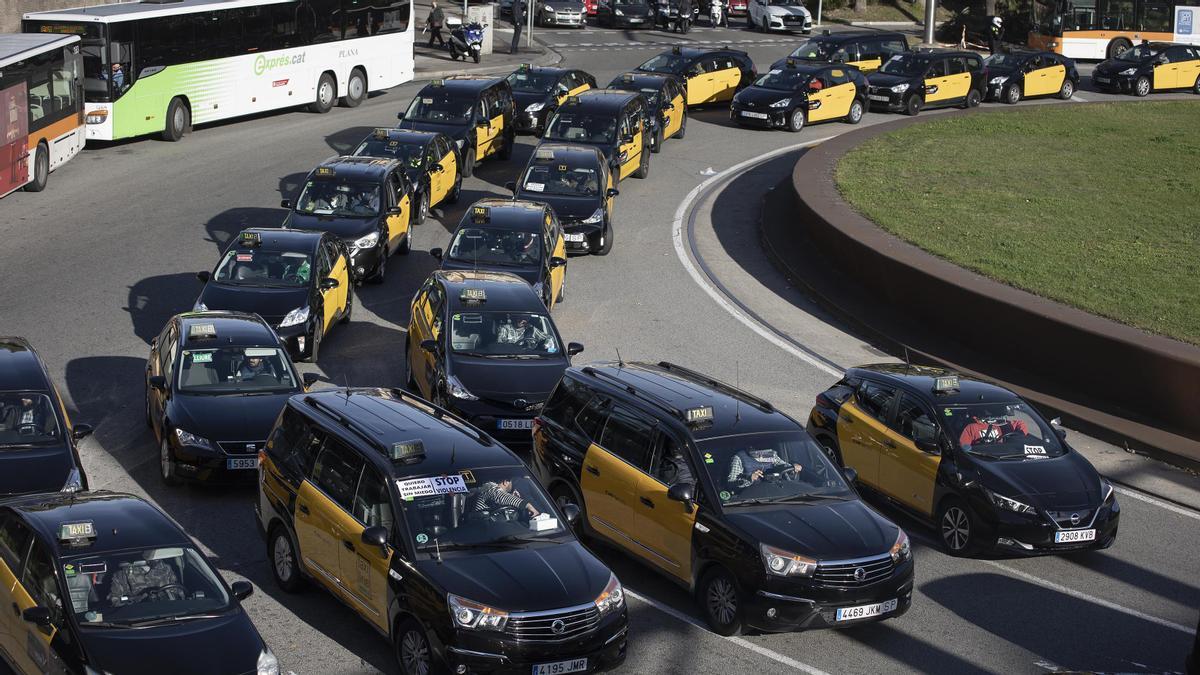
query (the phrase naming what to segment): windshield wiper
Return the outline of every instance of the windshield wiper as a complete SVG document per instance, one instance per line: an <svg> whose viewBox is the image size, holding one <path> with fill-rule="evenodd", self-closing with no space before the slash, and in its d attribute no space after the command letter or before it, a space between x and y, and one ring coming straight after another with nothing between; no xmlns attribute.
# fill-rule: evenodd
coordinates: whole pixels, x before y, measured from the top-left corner
<svg viewBox="0 0 1200 675"><path fill-rule="evenodd" d="M755 498L749 499L737 500L724 503L724 506L749 505L756 505L777 503L777 501L773 499Z"/></svg>
<svg viewBox="0 0 1200 675"><path fill-rule="evenodd" d="M845 498L839 495L817 494L797 494L778 499L773 501L773 503L794 503L832 499L837 500L841 500Z"/></svg>
<svg viewBox="0 0 1200 675"><path fill-rule="evenodd" d="M81 621L79 625L85 628L96 628L119 629L132 629L131 625L124 623L99 621L95 622Z"/></svg>
<svg viewBox="0 0 1200 675"><path fill-rule="evenodd" d="M219 618L221 614L193 614L189 615L172 615L155 617L129 622L128 627L146 627L176 623L190 620Z"/></svg>

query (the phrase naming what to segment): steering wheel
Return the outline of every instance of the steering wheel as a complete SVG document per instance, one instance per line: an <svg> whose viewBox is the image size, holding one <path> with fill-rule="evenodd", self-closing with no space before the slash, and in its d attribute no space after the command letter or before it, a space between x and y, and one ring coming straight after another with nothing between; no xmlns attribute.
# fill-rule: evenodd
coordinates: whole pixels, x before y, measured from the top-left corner
<svg viewBox="0 0 1200 675"><path fill-rule="evenodd" d="M299 285L303 284L304 280L298 274L292 273L284 274L283 281L292 285Z"/></svg>
<svg viewBox="0 0 1200 675"><path fill-rule="evenodd" d="M789 473L794 475L796 473L794 465L789 464L773 466L763 470L763 478L778 482L786 479Z"/></svg>
<svg viewBox="0 0 1200 675"><path fill-rule="evenodd" d="M496 521L512 522L518 520L518 511L516 507L506 505L502 505L491 509L491 520Z"/></svg>
<svg viewBox="0 0 1200 675"><path fill-rule="evenodd" d="M1017 431L1014 431L1003 434L999 441L1001 443L1008 443L1023 439L1027 435L1022 432Z"/></svg>
<svg viewBox="0 0 1200 675"><path fill-rule="evenodd" d="M135 596L135 601L141 601L142 599L149 598L157 599L166 595L172 590L178 590L183 597L187 598L187 591L185 587L177 583L171 583L160 586L149 587L144 589Z"/></svg>

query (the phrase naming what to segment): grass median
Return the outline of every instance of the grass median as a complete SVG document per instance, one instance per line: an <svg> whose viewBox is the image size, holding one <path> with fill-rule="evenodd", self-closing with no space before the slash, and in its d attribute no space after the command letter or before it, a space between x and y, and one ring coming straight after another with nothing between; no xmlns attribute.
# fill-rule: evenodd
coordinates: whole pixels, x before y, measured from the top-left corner
<svg viewBox="0 0 1200 675"><path fill-rule="evenodd" d="M921 123L870 140L843 157L835 173L839 189L851 205L886 230L934 254L989 277L1054 300L1152 332L1200 345L1200 129L1200 102L1172 101L1084 105L1037 106L1006 113L970 115Z"/></svg>

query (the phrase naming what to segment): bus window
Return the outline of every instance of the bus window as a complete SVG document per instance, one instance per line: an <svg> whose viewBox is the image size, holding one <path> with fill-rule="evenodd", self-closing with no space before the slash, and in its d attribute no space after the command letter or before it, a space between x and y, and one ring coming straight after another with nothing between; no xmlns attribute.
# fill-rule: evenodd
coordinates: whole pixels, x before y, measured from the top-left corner
<svg viewBox="0 0 1200 675"><path fill-rule="evenodd" d="M1143 3L1139 30L1153 32L1172 33L1173 5L1164 3Z"/></svg>
<svg viewBox="0 0 1200 675"><path fill-rule="evenodd" d="M1107 30L1130 30L1134 27L1133 14L1133 0L1108 0L1101 5L1101 28Z"/></svg>

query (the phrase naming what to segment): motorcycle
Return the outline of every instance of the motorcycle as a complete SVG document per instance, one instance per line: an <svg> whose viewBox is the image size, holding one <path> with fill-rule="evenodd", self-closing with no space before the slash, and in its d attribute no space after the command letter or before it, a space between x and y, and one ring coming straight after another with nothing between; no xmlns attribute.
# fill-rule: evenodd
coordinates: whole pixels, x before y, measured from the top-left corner
<svg viewBox="0 0 1200 675"><path fill-rule="evenodd" d="M711 0L709 7L709 13L708 17L710 26L714 27L721 26L728 27L728 22L726 9L724 0Z"/></svg>
<svg viewBox="0 0 1200 675"><path fill-rule="evenodd" d="M679 32L685 34L689 31L692 23L698 13L698 7L693 7L692 16L682 16L677 2L659 2L657 9L656 25L659 29L668 32Z"/></svg>
<svg viewBox="0 0 1200 675"><path fill-rule="evenodd" d="M458 23L451 28L448 49L452 59L457 60L461 57L465 59L468 54L472 57L475 63L479 63L481 59L481 48L484 32L484 27L476 21L465 24ZM449 19L446 24L452 25Z"/></svg>

